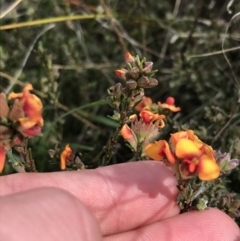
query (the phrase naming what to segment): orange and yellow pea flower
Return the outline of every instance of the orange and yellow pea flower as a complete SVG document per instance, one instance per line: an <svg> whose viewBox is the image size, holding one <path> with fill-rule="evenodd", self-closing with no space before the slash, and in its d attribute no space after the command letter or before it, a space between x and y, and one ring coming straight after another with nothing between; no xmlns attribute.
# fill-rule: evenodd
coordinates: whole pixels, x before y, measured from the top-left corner
<svg viewBox="0 0 240 241"><path fill-rule="evenodd" d="M176 107L175 104L175 99L173 97L169 97L167 98L165 103L158 102L158 106L164 109L167 109L173 112L178 112L182 109L180 107Z"/></svg>
<svg viewBox="0 0 240 241"><path fill-rule="evenodd" d="M204 152L206 144L203 143L201 149L197 144L190 140L186 139L182 139L177 143L175 151L177 157L183 160L184 163L188 164L188 171L191 173L197 171L198 175L201 180L212 180L217 178L220 174L220 169L214 158L214 154L210 152L206 153L205 150Z"/></svg>
<svg viewBox="0 0 240 241"><path fill-rule="evenodd" d="M145 154L154 160L161 161L165 156L171 164L175 163L176 158L181 159L182 163L180 164L181 172L186 176L192 176L196 172L197 172L199 179L206 181L212 180L218 178L220 174L220 168L216 161L214 157L214 152L211 146L204 143L196 136L192 130L182 131L175 133L171 135L171 142L173 149L172 151L168 143L164 140L157 141L153 143L148 144L145 149Z"/></svg>
<svg viewBox="0 0 240 241"><path fill-rule="evenodd" d="M165 124L163 120L165 117L165 115L163 115L155 114L150 111L146 110L142 110L139 115L145 124L149 124L156 121L160 121L159 126L161 128L162 128L166 125Z"/></svg>
<svg viewBox="0 0 240 241"><path fill-rule="evenodd" d="M70 147L68 143L65 147L65 148L62 152L60 156L60 166L61 170L65 170L66 168L66 164L69 159L70 161L70 157L72 153L72 149Z"/></svg>
<svg viewBox="0 0 240 241"><path fill-rule="evenodd" d="M202 142L197 138L196 141L185 138L180 138L177 142L175 146L175 155L184 161L182 162L189 165L185 165L186 168L188 168L189 173L194 173L195 171L198 173L198 177L202 180L208 181L211 180L218 178L220 174L220 168L216 161L214 157L214 153L212 148L206 144Z"/></svg>
<svg viewBox="0 0 240 241"><path fill-rule="evenodd" d="M19 99L19 103L22 107L25 113L31 120L36 122L37 123L42 126L43 124L42 113L41 113L43 106L41 100L35 95L30 92L33 88L31 84L27 84L24 88L22 93L13 93L15 92L10 93L8 98L11 99Z"/></svg>

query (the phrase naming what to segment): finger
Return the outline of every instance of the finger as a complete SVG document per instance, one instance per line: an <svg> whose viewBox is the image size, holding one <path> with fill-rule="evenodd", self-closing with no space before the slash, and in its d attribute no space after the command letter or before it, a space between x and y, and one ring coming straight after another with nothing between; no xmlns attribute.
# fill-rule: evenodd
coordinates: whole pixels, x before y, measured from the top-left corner
<svg viewBox="0 0 240 241"><path fill-rule="evenodd" d="M200 212L192 212L186 213L140 228L133 231L126 232L121 234L109 236L104 238L104 241L160 241L201 241L205 240L218 241L240 241L240 234L239 229L236 224L231 218L224 213L216 209L213 209Z"/></svg>
<svg viewBox="0 0 240 241"><path fill-rule="evenodd" d="M95 218L77 198L70 194L60 189L46 188L42 188L11 195L0 198L0 207L1 211L0 218L0 233L1 241L23 241L27 240L62 241L68 240L75 241L98 241L102 240L100 229Z"/></svg>
<svg viewBox="0 0 240 241"><path fill-rule="evenodd" d="M179 213L179 209L175 202L177 195L176 181L172 171L163 164L159 162L139 162L124 164L110 166L93 170L80 171L76 172L68 172L41 174L19 174L6 176L1 178L0 194L4 195L15 192L40 187L59 187L70 192L81 200L96 216L100 223L103 234L111 234L126 231L170 217Z"/></svg>

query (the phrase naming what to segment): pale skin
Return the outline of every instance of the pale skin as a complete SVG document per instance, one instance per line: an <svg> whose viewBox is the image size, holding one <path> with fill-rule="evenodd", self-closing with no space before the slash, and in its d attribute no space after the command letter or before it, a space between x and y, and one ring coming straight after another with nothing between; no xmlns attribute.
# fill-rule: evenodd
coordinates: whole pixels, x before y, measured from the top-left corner
<svg viewBox="0 0 240 241"><path fill-rule="evenodd" d="M175 180L172 171L159 162L137 162L110 166L93 170L78 171L74 172L17 174L0 177L0 233L1 241L24 241L28 240L61 241L69 240L74 241L96 241L100 240L107 241L171 241L236 241L240 240L240 232L238 226L227 215L216 209L199 212L195 211L179 215L179 209L175 201L178 193Z"/></svg>

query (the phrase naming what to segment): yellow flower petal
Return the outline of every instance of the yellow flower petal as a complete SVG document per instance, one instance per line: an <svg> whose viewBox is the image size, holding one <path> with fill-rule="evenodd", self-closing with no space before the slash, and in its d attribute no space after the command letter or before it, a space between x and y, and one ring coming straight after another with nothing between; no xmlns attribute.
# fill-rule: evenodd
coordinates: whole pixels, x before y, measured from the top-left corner
<svg viewBox="0 0 240 241"><path fill-rule="evenodd" d="M174 106L176 105L170 105L166 103L164 103L158 102L158 106L164 109L167 109L173 112L178 112L182 109L179 107Z"/></svg>
<svg viewBox="0 0 240 241"><path fill-rule="evenodd" d="M203 142L196 136L192 130L188 130L186 131L188 135L188 139L194 141L194 142L200 149L202 146Z"/></svg>
<svg viewBox="0 0 240 241"><path fill-rule="evenodd" d="M178 141L183 138L188 139L188 135L186 131L181 131L171 134L171 136L170 140L173 146L175 147Z"/></svg>
<svg viewBox="0 0 240 241"><path fill-rule="evenodd" d="M160 140L153 143L148 144L145 149L145 154L154 160L159 161L166 157L168 161L172 164L176 163L175 162L175 157L170 148L168 143L164 140Z"/></svg>
<svg viewBox="0 0 240 241"><path fill-rule="evenodd" d="M153 143L148 144L145 149L145 152L147 156L156 161L161 161L164 157L163 149L165 145L164 146L164 141L160 140L161 141L157 141Z"/></svg>
<svg viewBox="0 0 240 241"><path fill-rule="evenodd" d="M200 179L204 181L209 181L218 178L220 174L220 168L218 164L217 164L215 160L210 157L206 155L204 155L199 158L199 163L197 166L198 175Z"/></svg>
<svg viewBox="0 0 240 241"><path fill-rule="evenodd" d="M178 158L191 159L195 157L198 157L202 155L202 151L199 148L193 141L186 139L181 139L176 143L175 153Z"/></svg>

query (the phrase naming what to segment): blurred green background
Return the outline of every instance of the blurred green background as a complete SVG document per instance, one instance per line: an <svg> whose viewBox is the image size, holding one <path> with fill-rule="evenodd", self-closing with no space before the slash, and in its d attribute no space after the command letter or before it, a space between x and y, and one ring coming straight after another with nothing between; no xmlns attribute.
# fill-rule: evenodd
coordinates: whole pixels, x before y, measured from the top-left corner
<svg viewBox="0 0 240 241"><path fill-rule="evenodd" d="M155 101L163 102L167 96L175 96L176 105L182 107L182 112L174 116L174 124L166 129L163 137L167 137L169 133L181 129L193 129L203 141L224 152L231 152L234 158L240 158L240 67L240 17L236 15L240 10L240 2L236 1L228 6L230 1L177 0L161 1L139 1L129 0L119 1L103 0L95 1L67 0L52 1L23 0L1 19L1 28L6 27L0 33L0 92L20 91L24 83L31 82L45 105L43 114L45 122L43 136L33 139L30 144L33 149L33 155L39 171L53 171L58 169L57 163L50 160L47 151L59 143L62 148L67 142L77 152L81 152L84 163L91 169L99 165L94 158L104 145L117 125L106 116L112 114L113 110L107 105L97 104L93 107L70 112L75 108L106 98L108 88L119 81L113 72L117 68L125 66L124 55L126 51L154 62L154 68L159 70L155 77L160 81L158 86L145 93ZM131 155L128 149L122 145L110 164L125 162ZM240 193L239 167L231 176L231 187ZM1 0L1 15L8 9L14 1ZM46 24L30 25L36 20L45 20ZM83 18L75 21L66 20L72 16ZM64 17L64 21L56 23L54 18ZM26 22L26 27L18 27L16 23Z"/></svg>

